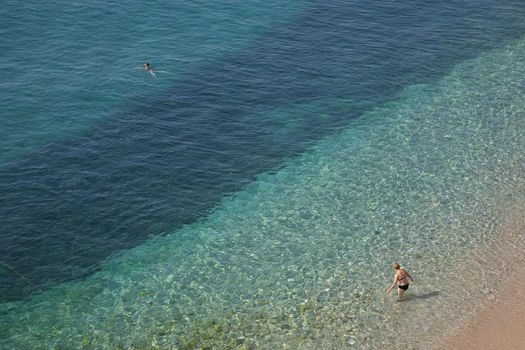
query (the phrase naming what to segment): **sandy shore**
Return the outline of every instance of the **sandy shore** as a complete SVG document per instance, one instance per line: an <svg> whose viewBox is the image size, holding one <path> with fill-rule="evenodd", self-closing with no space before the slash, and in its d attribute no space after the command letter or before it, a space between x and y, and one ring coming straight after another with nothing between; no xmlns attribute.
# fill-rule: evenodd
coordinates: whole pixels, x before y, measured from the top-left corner
<svg viewBox="0 0 525 350"><path fill-rule="evenodd" d="M511 279L498 288L499 291L493 295L494 299L467 322L461 325L442 345L439 349L476 350L490 349L491 350L521 350L525 349L525 268L514 274Z"/></svg>

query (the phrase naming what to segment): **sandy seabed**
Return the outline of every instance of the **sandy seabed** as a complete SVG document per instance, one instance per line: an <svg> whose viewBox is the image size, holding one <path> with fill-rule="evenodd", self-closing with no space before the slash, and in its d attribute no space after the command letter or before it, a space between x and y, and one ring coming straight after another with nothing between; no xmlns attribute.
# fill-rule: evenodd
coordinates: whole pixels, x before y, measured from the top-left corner
<svg viewBox="0 0 525 350"><path fill-rule="evenodd" d="M440 348L443 349L454 349L463 350L476 349L481 350L486 349L517 350L525 349L525 268L513 274L512 279L500 286L500 291L495 293L493 301L480 310L468 321L458 327Z"/></svg>
<svg viewBox="0 0 525 350"><path fill-rule="evenodd" d="M494 254L485 254L484 265L487 271L495 267L500 271L505 270L511 272L505 276L494 276L494 282L491 287L486 289L486 303L480 308L476 310L443 338L437 340L439 350L451 349L464 350L520 350L525 349L525 262L523 258L523 237L525 233L525 220L521 218L514 218L514 220L507 220L507 232L503 233L503 237L488 250ZM478 281L483 285L491 285L492 280L490 274L484 274L484 281ZM512 233L508 235L504 233Z"/></svg>

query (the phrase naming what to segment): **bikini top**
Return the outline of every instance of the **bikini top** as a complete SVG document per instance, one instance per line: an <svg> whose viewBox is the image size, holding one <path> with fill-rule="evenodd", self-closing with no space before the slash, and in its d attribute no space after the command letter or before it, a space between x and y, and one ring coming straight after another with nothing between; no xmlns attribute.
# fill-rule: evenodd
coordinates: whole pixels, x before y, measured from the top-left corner
<svg viewBox="0 0 525 350"><path fill-rule="evenodd" d="M401 276L403 277L399 276L397 281L400 282L408 279L408 275L406 273Z"/></svg>

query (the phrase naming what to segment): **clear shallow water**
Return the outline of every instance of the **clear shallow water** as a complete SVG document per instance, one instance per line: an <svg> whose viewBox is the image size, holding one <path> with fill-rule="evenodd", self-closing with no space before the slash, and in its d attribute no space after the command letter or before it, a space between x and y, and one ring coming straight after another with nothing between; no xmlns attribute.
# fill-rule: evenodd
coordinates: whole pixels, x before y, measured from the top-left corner
<svg viewBox="0 0 525 350"><path fill-rule="evenodd" d="M506 265L490 267L493 277L509 272L509 262L523 260L523 239L518 228L505 224L523 209L525 190L523 172L525 140L524 109L525 39L456 66L451 73L433 85L415 85L402 91L398 100L365 114L335 135L326 138L276 172L262 174L243 190L224 200L206 218L106 260L99 271L80 281L65 283L18 303L3 303L1 320L3 345L22 349L47 344L56 348L286 348L378 348L401 344L396 332L402 325L412 349L433 344L421 333L444 330L458 318L464 317L486 299L483 285L475 277L484 277L479 268L470 271L472 285L446 274L448 268L461 272L480 263L486 250L503 234L510 243ZM383 295L391 277L387 267L393 259L405 263L417 278L406 303L393 303ZM465 291L469 291L469 302L465 304Z"/></svg>
<svg viewBox="0 0 525 350"><path fill-rule="evenodd" d="M196 51L182 73L169 72L155 81L132 68L148 58L145 47L141 59L126 53L129 85L91 90L116 93L115 101L97 105L95 113L79 108L79 115L92 116L80 124L56 117L68 111L55 107L56 98L38 83L32 99L51 104L38 115L43 125L5 113L1 119L12 128L0 141L6 150L1 171L2 257L47 291L18 302L2 303L0 318L1 345L10 348L52 347L65 348L267 347L315 348L320 346L376 348L395 340L396 316L417 314L403 325L417 334L435 326L445 328L450 316L442 305L455 305L454 318L471 311L456 298L445 298L433 275L437 266L465 266L494 241L510 206L523 200L523 43L520 39L499 50L479 53L521 34L521 4L499 7L488 1L472 7L449 3L430 8L389 2L365 8L353 3L342 6L308 3L291 9L278 21L254 14L254 30L241 39L219 38L214 44L224 49L217 56ZM401 260L418 276L412 301L397 307L382 296L391 277L387 268L392 260ZM3 300L19 299L35 291L6 268L1 271ZM21 111L26 85L18 75L2 81L10 108ZM174 58L174 45L162 46L166 60ZM447 280L452 295L463 288ZM80 94L65 101L75 108ZM150 234L167 232L140 245ZM89 86L90 78L82 78L78 86ZM35 114L18 111L28 119ZM84 52L74 63L90 55ZM415 335L413 345L422 344Z"/></svg>

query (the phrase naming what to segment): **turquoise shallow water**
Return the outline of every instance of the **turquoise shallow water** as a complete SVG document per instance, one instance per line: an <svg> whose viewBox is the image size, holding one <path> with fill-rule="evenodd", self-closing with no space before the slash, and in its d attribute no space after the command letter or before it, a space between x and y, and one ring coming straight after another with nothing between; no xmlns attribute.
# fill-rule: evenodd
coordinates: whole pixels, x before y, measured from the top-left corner
<svg viewBox="0 0 525 350"><path fill-rule="evenodd" d="M524 169L525 132L524 115L525 38L513 43L457 65L436 83L408 86L395 99L351 122L348 127L319 141L309 152L286 162L282 169L262 174L242 190L223 200L207 217L105 260L99 271L82 280L59 285L23 301L3 304L0 318L1 344L6 348L54 348L58 349L243 348L386 348L408 341L411 349L431 347L432 333L448 329L452 321L466 316L485 301L481 271L472 269L472 289L443 272L452 267L462 271L476 262L502 234L515 247L508 261L523 259L523 236L506 225L525 204ZM393 303L383 294L391 278L388 266L395 259L412 271L416 280L406 303ZM287 108L285 113L298 114L317 109L318 102ZM322 102L334 108L349 103L341 98ZM492 273L509 273L507 266L493 266ZM400 339L396 333L402 325L406 336ZM469 302L465 304L465 290L469 290Z"/></svg>

